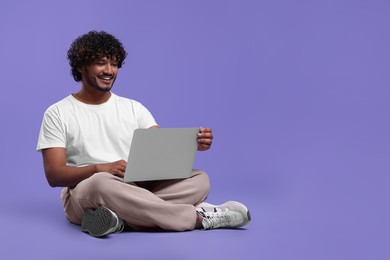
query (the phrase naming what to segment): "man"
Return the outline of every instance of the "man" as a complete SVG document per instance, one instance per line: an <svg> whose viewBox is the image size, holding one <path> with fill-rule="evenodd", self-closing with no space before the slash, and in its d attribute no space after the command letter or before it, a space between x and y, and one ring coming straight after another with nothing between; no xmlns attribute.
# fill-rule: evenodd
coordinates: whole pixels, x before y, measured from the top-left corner
<svg viewBox="0 0 390 260"><path fill-rule="evenodd" d="M127 54L120 41L108 33L92 31L77 38L72 44L68 52L68 57L72 74L76 82L81 82L80 90L49 107L45 112L38 141L37 150L42 152L45 174L51 187L64 187L61 196L66 216L70 222L81 225L81 230L95 237L99 237L121 231L126 227L132 230L158 229L176 231L198 229L230 228L242 227L250 221L249 211L243 204L231 201L218 206L203 202L207 197L209 190L209 180L206 173L194 169L189 179L124 183L123 178L128 154L134 130L138 128L159 128L150 112L139 102L118 96L110 91ZM209 150L213 137L211 128L201 128L197 139L199 151Z"/></svg>

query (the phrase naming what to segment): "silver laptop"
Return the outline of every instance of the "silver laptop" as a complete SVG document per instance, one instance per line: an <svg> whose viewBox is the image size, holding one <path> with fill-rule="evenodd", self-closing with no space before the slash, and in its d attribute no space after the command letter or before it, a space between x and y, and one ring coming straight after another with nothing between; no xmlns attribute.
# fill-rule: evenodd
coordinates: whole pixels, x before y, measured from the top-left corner
<svg viewBox="0 0 390 260"><path fill-rule="evenodd" d="M199 128L151 128L147 129L136 129L133 136L125 173L124 180L126 182L148 181L153 180L180 179L187 178L191 176L193 166L197 149L197 135L199 132Z"/></svg>

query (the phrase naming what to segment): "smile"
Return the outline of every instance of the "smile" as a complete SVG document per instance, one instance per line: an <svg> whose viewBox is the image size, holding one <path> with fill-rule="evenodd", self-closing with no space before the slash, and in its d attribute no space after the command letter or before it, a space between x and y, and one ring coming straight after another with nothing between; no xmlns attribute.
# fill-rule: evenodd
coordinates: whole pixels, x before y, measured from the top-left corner
<svg viewBox="0 0 390 260"><path fill-rule="evenodd" d="M97 77L103 80L108 81L109 81L113 79L113 76L99 76Z"/></svg>

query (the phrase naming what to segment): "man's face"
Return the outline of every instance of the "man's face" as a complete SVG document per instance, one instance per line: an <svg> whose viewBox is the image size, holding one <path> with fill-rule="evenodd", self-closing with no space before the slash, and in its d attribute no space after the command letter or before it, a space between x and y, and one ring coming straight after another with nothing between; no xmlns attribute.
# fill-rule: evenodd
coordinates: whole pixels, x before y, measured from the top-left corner
<svg viewBox="0 0 390 260"><path fill-rule="evenodd" d="M82 75L82 83L87 87L97 90L101 92L109 92L111 89L116 79L118 72L118 62L114 59L110 59L106 57L103 57L98 59L90 64L82 68L80 71Z"/></svg>

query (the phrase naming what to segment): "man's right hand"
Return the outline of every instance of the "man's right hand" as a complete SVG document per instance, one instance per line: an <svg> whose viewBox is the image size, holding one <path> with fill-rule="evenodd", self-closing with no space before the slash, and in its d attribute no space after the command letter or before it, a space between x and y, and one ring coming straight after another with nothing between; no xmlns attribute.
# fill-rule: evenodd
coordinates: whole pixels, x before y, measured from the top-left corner
<svg viewBox="0 0 390 260"><path fill-rule="evenodd" d="M125 171L127 164L128 163L124 160L121 160L110 163L108 163L100 164L96 165L96 172L107 172L120 177L124 177Z"/></svg>

